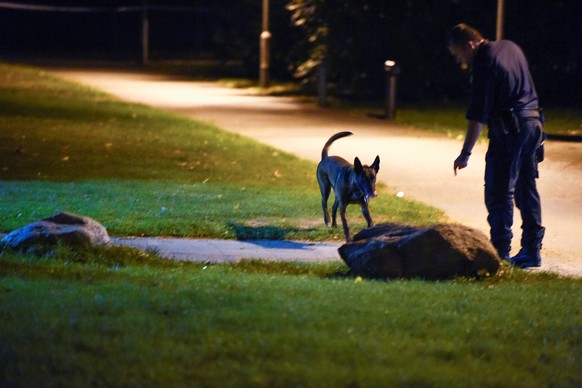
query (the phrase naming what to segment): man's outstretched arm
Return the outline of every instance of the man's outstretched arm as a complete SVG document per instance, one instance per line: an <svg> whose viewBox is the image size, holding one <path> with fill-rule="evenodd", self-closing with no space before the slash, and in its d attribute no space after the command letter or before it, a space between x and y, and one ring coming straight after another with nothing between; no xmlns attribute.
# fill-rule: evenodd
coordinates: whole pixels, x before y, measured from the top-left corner
<svg viewBox="0 0 582 388"><path fill-rule="evenodd" d="M467 167L470 156L474 146L476 143L481 133L484 124L480 122L472 120L468 120L468 126L463 147L461 153L454 162L454 169L455 177L457 174L457 169L462 169Z"/></svg>

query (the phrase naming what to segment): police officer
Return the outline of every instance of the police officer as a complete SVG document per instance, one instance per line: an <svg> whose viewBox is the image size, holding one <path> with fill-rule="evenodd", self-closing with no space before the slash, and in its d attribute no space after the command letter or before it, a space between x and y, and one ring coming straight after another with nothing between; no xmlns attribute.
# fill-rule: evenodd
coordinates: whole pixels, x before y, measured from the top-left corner
<svg viewBox="0 0 582 388"><path fill-rule="evenodd" d="M454 162L454 172L467 167L471 152L485 124L488 126L489 147L486 156L485 185L485 199L492 242L502 259L509 260L513 265L523 268L541 266L540 251L545 230L541 223L541 202L536 186L538 174L538 163L543 157L543 133L537 96L526 58L520 48L509 40L488 41L475 29L465 24L459 24L449 32L448 49L458 62L469 67L471 76L470 87L470 102L466 115L468 126L462 151ZM510 258L513 218L513 199L522 216L522 228L521 249L517 255Z"/></svg>

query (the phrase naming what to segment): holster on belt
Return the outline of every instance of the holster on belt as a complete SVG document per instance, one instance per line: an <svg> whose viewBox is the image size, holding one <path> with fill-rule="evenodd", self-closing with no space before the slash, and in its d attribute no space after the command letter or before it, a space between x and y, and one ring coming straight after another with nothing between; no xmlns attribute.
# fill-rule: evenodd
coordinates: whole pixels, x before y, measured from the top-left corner
<svg viewBox="0 0 582 388"><path fill-rule="evenodd" d="M496 116L487 122L489 130L489 137L496 137L506 135L518 136L520 130L520 124L524 121L531 119L540 119L540 109L530 109L516 110L511 108L505 110L499 111Z"/></svg>

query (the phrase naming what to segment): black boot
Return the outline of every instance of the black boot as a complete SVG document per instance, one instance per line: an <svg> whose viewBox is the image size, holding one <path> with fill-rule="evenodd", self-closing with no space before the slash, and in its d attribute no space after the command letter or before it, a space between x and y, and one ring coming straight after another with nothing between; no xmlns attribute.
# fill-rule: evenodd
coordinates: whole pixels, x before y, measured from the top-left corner
<svg viewBox="0 0 582 388"><path fill-rule="evenodd" d="M500 258L505 261L510 261L510 250L511 250L510 246L504 244L502 245L497 245L493 244Z"/></svg>
<svg viewBox="0 0 582 388"><path fill-rule="evenodd" d="M505 261L510 261L510 250L508 249L504 249L502 250L498 250L498 254L501 259Z"/></svg>
<svg viewBox="0 0 582 388"><path fill-rule="evenodd" d="M540 247L530 248L522 247L516 256L509 259L510 263L519 268L537 267L541 267L541 260Z"/></svg>

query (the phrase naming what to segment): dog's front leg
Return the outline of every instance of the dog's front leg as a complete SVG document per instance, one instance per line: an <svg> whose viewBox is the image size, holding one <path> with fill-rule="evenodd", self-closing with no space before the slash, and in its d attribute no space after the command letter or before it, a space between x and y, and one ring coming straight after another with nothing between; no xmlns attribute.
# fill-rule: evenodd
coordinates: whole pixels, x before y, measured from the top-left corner
<svg viewBox="0 0 582 388"><path fill-rule="evenodd" d="M372 227L373 225L373 221L372 221L368 206L367 202L362 205L362 213L367 222L368 228Z"/></svg>
<svg viewBox="0 0 582 388"><path fill-rule="evenodd" d="M346 218L346 210L347 206L343 204L340 208L340 215L341 219L346 242L351 242L350 235L348 224Z"/></svg>

